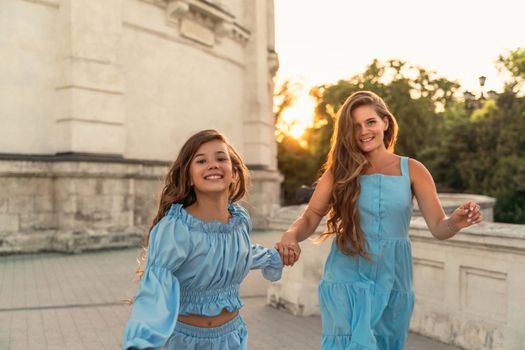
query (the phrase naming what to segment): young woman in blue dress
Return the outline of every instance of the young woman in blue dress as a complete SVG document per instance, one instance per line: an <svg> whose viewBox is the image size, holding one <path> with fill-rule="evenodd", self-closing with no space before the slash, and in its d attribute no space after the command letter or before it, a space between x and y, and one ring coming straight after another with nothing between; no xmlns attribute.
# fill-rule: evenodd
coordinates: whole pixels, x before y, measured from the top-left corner
<svg viewBox="0 0 525 350"><path fill-rule="evenodd" d="M242 303L239 293L239 285L251 269L262 269L263 276L272 282L280 278L283 265L280 255L274 248L270 249L250 243L249 235L252 227L248 212L236 203L245 195L248 179L248 170L239 155L222 134L214 130L204 130L190 137L184 145L166 177L157 214L146 237L145 245L147 249L146 266L142 273L140 286L135 296L130 318L125 327L122 343L122 349L144 349L241 350L247 347L247 329L239 313Z"/></svg>
<svg viewBox="0 0 525 350"><path fill-rule="evenodd" d="M380 97L370 91L361 91L353 94L347 99L339 111L329 156L323 173L308 205L302 214L282 236L281 240L276 246L283 258L285 265L293 265L300 255L299 243L309 237L315 230L324 216L328 214L327 231L321 236L335 235L319 288L319 295L323 330L322 337L322 349L333 349L402 350L405 344L414 301L412 282L412 255L408 233L414 196L431 232L437 239L444 240L452 237L461 229L480 222L482 218L479 205L474 202L467 202L460 206L448 217L443 212L432 176L423 164L414 159L399 156L393 153L397 132L396 120Z"/></svg>

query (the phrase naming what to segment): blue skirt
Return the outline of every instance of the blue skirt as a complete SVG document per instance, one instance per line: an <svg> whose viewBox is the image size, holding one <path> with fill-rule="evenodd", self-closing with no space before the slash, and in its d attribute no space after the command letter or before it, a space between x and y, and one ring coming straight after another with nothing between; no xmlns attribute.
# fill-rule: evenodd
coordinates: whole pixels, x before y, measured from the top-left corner
<svg viewBox="0 0 525 350"><path fill-rule="evenodd" d="M219 327L207 328L203 328L189 325L179 322L177 322L174 332L165 347L166 350L247 350L247 341L248 335L246 325L239 314L233 319Z"/></svg>
<svg viewBox="0 0 525 350"><path fill-rule="evenodd" d="M369 261L361 257L353 257L345 255L339 250L334 240L331 252L326 261L324 275L319 287L319 298L323 332L322 337L322 350L403 350L408 333L411 316L414 304L414 294L412 284L412 263L410 242L406 239L375 240L369 239L369 249L372 257Z"/></svg>

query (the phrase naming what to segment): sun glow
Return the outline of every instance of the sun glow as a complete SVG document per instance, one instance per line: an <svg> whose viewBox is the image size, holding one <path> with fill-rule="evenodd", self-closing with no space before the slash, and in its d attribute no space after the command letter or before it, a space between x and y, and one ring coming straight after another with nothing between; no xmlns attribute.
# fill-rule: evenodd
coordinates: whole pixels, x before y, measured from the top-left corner
<svg viewBox="0 0 525 350"><path fill-rule="evenodd" d="M299 140L302 146L306 146L306 141L301 139L304 137L306 129L312 127L314 122L314 116L315 102L312 97L305 92L301 92L296 95L296 102L284 110L277 124L277 135L287 135Z"/></svg>

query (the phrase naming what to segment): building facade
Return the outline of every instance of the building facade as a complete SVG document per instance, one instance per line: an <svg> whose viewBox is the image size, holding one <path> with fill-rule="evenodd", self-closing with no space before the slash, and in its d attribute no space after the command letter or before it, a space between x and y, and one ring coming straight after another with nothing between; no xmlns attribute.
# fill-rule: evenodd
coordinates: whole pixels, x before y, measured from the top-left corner
<svg viewBox="0 0 525 350"><path fill-rule="evenodd" d="M272 79L279 65L274 48L273 1L245 0L11 0L0 2L0 50L3 63L0 67L0 178L0 253L52 250L72 251L130 245L139 242L154 212L163 177L183 142L197 130L213 128L223 132L241 153L251 172L252 180L249 197L245 203L252 214L255 227L264 228L272 208L279 204L280 175L277 170L272 105Z"/></svg>

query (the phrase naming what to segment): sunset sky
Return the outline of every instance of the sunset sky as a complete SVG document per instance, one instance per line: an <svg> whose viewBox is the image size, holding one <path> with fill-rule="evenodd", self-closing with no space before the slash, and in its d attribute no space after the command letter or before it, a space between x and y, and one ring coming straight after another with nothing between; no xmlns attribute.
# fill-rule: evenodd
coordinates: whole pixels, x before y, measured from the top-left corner
<svg viewBox="0 0 525 350"><path fill-rule="evenodd" d="M313 103L307 101L307 91L310 86L335 82L362 72L374 58L384 61L394 57L433 71L449 79L458 81L463 88L479 94L478 76L487 76L485 90L501 90L505 78L498 71L495 64L499 54L525 45L525 0L478 1L466 0L419 1L413 0L389 1L385 0L369 1L329 0L318 1L308 0L275 0L276 46L280 61L280 68L277 74L277 84L286 79L301 80L305 87L297 106L289 110L285 117L306 126L312 116L308 109L313 107Z"/></svg>

